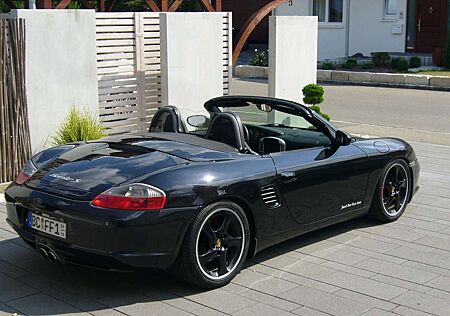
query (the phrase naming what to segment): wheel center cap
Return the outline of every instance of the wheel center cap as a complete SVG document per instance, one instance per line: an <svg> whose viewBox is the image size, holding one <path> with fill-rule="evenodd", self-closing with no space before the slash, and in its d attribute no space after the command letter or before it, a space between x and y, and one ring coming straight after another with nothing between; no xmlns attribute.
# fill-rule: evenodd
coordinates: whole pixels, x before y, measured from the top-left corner
<svg viewBox="0 0 450 316"><path fill-rule="evenodd" d="M219 249L220 248L222 247L222 240L221 239L217 239L215 243L215 248Z"/></svg>

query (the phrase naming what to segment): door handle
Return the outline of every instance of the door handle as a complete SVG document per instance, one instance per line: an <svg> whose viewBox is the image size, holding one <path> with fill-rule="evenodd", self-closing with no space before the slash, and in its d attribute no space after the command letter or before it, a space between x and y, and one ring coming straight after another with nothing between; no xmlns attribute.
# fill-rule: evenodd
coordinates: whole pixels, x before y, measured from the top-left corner
<svg viewBox="0 0 450 316"><path fill-rule="evenodd" d="M421 25L422 19L419 18L418 25L417 23L418 32L421 32Z"/></svg>
<svg viewBox="0 0 450 316"><path fill-rule="evenodd" d="M288 171L286 172L282 172L281 171L280 176L284 179L285 183L293 182L293 181L297 180L297 178L295 172Z"/></svg>

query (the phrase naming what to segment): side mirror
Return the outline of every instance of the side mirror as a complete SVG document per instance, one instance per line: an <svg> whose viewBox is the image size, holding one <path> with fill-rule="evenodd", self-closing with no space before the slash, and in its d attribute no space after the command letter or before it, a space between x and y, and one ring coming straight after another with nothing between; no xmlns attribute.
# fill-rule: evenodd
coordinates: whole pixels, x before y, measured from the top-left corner
<svg viewBox="0 0 450 316"><path fill-rule="evenodd" d="M203 115L192 115L194 116L189 116L187 119L187 123L191 126L200 129L205 129L208 127L209 123L209 118Z"/></svg>
<svg viewBox="0 0 450 316"><path fill-rule="evenodd" d="M335 142L336 146L346 146L352 143L352 137L347 133L343 131L339 130L336 132Z"/></svg>

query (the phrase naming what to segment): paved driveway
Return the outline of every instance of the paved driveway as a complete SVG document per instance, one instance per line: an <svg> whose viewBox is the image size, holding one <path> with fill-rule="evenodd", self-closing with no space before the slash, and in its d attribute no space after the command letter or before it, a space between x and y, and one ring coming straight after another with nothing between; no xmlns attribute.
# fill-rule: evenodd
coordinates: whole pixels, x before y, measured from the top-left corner
<svg viewBox="0 0 450 316"><path fill-rule="evenodd" d="M39 315L79 313L101 315L185 315L189 314L204 315L228 314L239 315L363 315L423 315L427 313L439 315L450 315L450 190L450 147L414 143L423 169L421 177L421 189L401 219L392 224L380 225L365 219L355 220L311 233L283 243L259 254L231 284L223 288L203 293L163 273L132 274L110 273L70 266L51 265L43 261L12 232L5 222L5 208L0 204L0 315L14 313Z"/></svg>

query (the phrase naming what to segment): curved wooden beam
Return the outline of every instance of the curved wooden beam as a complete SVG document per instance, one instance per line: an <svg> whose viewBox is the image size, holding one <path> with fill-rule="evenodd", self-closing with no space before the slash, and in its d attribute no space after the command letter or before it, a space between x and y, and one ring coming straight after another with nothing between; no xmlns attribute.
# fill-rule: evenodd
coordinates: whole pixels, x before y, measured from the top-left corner
<svg viewBox="0 0 450 316"><path fill-rule="evenodd" d="M274 0L269 3L260 9L251 16L245 23L243 28L240 32L238 36L239 39L234 49L233 56L233 65L236 65L239 56L245 43L250 35L259 23L273 10L279 6L283 4L288 2L288 0Z"/></svg>

